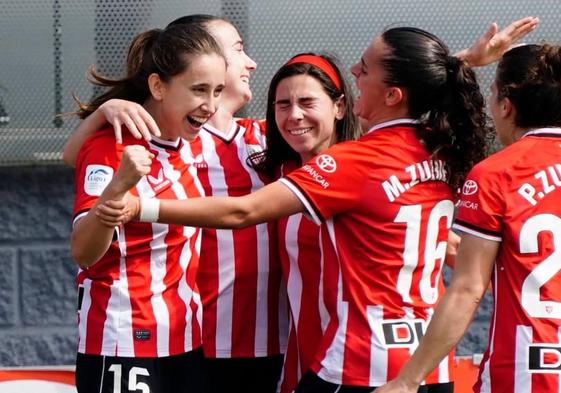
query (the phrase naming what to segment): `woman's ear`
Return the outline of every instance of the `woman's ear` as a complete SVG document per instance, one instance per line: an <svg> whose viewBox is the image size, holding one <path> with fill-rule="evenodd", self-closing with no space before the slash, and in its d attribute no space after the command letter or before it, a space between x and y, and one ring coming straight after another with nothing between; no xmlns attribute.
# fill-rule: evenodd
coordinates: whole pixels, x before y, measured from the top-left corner
<svg viewBox="0 0 561 393"><path fill-rule="evenodd" d="M335 102L335 117L337 120L341 120L345 116L345 112L346 102L344 94L342 94Z"/></svg>
<svg viewBox="0 0 561 393"><path fill-rule="evenodd" d="M152 95L154 99L159 101L162 100L163 96L164 88L165 87L163 82L157 73L153 73L149 75L148 80L148 84L151 94Z"/></svg>
<svg viewBox="0 0 561 393"><path fill-rule="evenodd" d="M511 117L514 115L515 109L512 103L508 97L504 97L498 104L499 104L499 108L500 116L504 119Z"/></svg>
<svg viewBox="0 0 561 393"><path fill-rule="evenodd" d="M387 106L394 106L399 104L403 102L404 96L403 91L401 88L397 87L388 87L386 93L385 102Z"/></svg>

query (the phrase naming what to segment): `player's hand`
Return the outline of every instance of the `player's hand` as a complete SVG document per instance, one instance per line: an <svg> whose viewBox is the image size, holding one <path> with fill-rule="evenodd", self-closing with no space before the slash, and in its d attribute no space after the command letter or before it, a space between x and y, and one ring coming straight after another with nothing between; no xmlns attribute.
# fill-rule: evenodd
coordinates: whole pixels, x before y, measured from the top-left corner
<svg viewBox="0 0 561 393"><path fill-rule="evenodd" d="M139 145L129 145L124 149L119 167L112 180L112 187L117 193L122 192L126 192L137 184L141 177L149 173L152 160L155 156L143 146Z"/></svg>
<svg viewBox="0 0 561 393"><path fill-rule="evenodd" d="M398 379L395 379L376 389L375 389L374 393L416 393L418 390L418 385L412 384L408 384Z"/></svg>
<svg viewBox="0 0 561 393"><path fill-rule="evenodd" d="M125 224L130 221L137 219L140 211L140 202L139 198L127 193L123 199L119 200L109 200L104 203L97 206L95 213L96 215L103 224L110 227L120 226Z"/></svg>
<svg viewBox="0 0 561 393"><path fill-rule="evenodd" d="M113 126L117 143L122 143L122 132L121 125L125 125L130 132L135 138L139 139L143 138L148 142L151 138L151 134L159 137L161 135L158 127L152 116L139 104L130 101L119 99L111 99L102 104L99 109L107 121Z"/></svg>
<svg viewBox="0 0 561 393"><path fill-rule="evenodd" d="M455 56L467 61L470 65L474 67L487 65L499 60L503 54L522 38L535 29L539 23L538 17L526 17L513 22L501 31L498 31L498 24L492 23L488 31L484 34L469 48L463 50L455 54Z"/></svg>

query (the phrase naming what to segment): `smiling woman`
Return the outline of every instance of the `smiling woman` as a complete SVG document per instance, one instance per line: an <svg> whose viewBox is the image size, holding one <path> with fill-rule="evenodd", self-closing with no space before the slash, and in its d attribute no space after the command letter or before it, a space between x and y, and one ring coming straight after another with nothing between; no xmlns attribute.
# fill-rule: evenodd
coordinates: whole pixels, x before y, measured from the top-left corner
<svg viewBox="0 0 561 393"><path fill-rule="evenodd" d="M217 54L213 53L200 55L189 61L189 65L185 71L173 77L169 80L162 79L158 74L154 73L149 76L148 81L152 94L152 99L145 100L144 107L152 116L156 122L164 139L173 139L181 137L189 141L193 140L199 133L204 123L216 112L218 100L224 88L224 74L213 70L224 68L224 58Z"/></svg>
<svg viewBox="0 0 561 393"><path fill-rule="evenodd" d="M131 223L117 229L103 226L91 210L106 199L120 196L115 187L104 187L118 167L124 170L126 165L118 166L125 146L140 143L127 133L122 144L115 144L113 127L109 127L94 134L80 149L76 164L76 198L74 208L75 216L71 242L72 253L81 268L77 280L80 294L78 355L76 369L76 379L78 392L121 391L132 389L154 392L200 392L202 388L201 373L201 304L196 283L200 246L200 229L171 225L150 225ZM201 196L204 192L186 157L191 157L190 146L181 139L192 140L199 132L203 123L215 113L217 101L225 85L226 62L219 46L210 34L197 26L172 26L163 30L155 29L138 35L130 46L127 61L127 74L123 79L111 80L92 71L91 78L97 84L109 87L108 91L88 104L81 104L77 115L85 118L110 98L128 99L141 104L154 119L161 131L161 136L125 151L133 155L148 151L155 164L146 173L146 181L132 191L137 195L187 199Z"/></svg>

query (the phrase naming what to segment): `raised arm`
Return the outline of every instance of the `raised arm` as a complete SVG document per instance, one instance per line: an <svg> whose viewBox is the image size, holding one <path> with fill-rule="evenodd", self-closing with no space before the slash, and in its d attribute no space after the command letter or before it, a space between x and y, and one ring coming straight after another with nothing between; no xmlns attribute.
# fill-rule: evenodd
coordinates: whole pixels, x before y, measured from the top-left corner
<svg viewBox="0 0 561 393"><path fill-rule="evenodd" d="M536 28L540 20L536 17L526 17L515 21L499 32L497 23L492 23L489 29L470 47L457 52L455 56L466 61L473 67L485 66L499 60L505 52L521 39Z"/></svg>
<svg viewBox="0 0 561 393"><path fill-rule="evenodd" d="M416 392L420 384L426 377L461 339L473 317L487 289L500 243L464 234L458 250L458 254L451 284L437 307L426 333L420 342L419 346L409 361L400 371L397 378L380 388L376 389L376 393L411 393Z"/></svg>
<svg viewBox="0 0 561 393"><path fill-rule="evenodd" d="M122 142L122 134L121 125L125 125L132 135L138 139L143 138L148 141L151 133L156 136L160 136L160 130L151 115L139 104L129 101L118 99L111 99L104 103L95 111L80 123L74 132L69 138L66 143L63 150L63 159L66 164L74 167L78 152L87 138L108 123L114 127L117 144Z"/></svg>
<svg viewBox="0 0 561 393"><path fill-rule="evenodd" d="M149 173L152 155L145 150L143 146L127 146L124 150L119 168L111 182L107 186L89 212L75 223L71 236L71 252L74 259L80 266L86 268L92 266L106 253L112 241L115 228L115 226L106 224L96 216L95 211L97 206L109 200L122 200L125 195L126 191L133 187L140 177L139 176L135 182L133 177L125 178L119 174L125 172L129 173L135 170L138 176Z"/></svg>

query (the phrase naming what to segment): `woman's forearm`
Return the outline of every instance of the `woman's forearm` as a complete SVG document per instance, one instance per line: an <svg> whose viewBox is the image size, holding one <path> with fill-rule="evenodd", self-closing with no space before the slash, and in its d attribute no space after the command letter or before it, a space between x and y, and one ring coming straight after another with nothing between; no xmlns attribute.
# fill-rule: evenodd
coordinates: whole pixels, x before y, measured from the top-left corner
<svg viewBox="0 0 561 393"><path fill-rule="evenodd" d="M71 235L71 252L74 259L80 266L85 268L90 267L100 260L107 251L113 240L115 228L103 224L100 219L96 216L95 211L96 207L108 200L116 200L121 199L125 196L123 192L115 190L110 183L90 211L82 218L76 222Z"/></svg>
<svg viewBox="0 0 561 393"><path fill-rule="evenodd" d="M251 194L240 197L220 197L198 198L186 200L160 200L158 222L180 224L189 226L223 228L239 228L276 219L303 211L304 207L300 200L285 186L279 182L275 182Z"/></svg>

